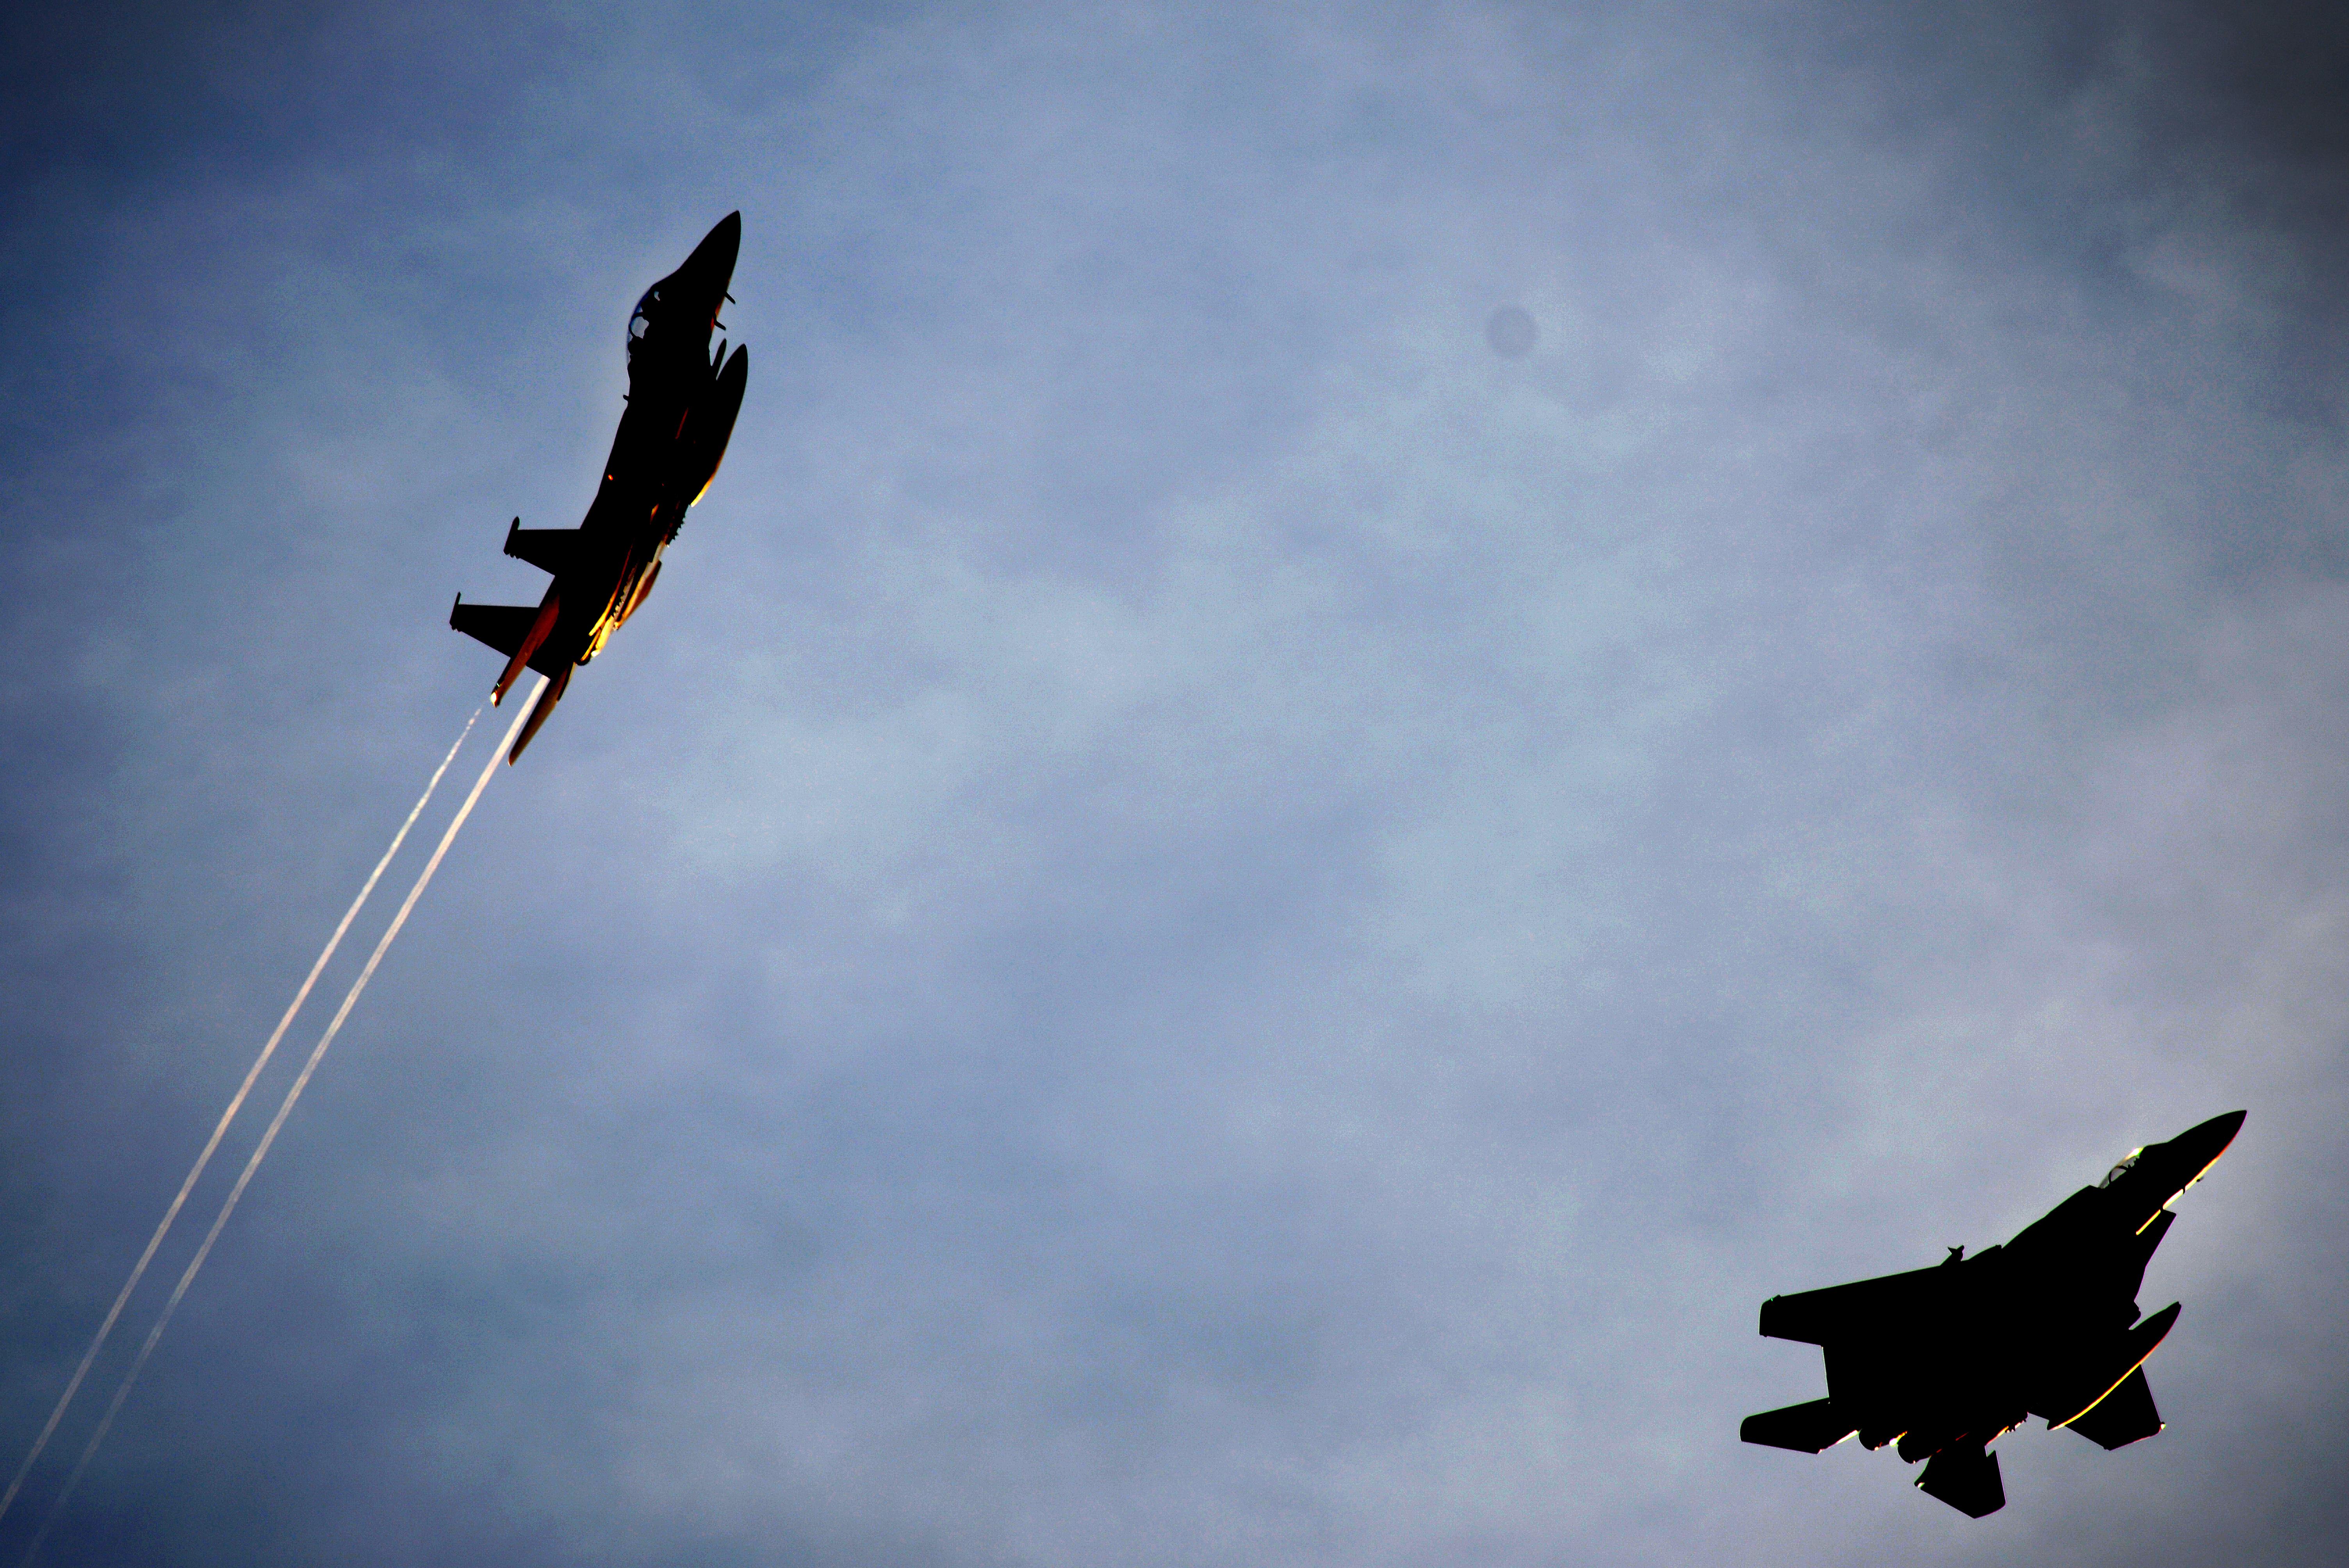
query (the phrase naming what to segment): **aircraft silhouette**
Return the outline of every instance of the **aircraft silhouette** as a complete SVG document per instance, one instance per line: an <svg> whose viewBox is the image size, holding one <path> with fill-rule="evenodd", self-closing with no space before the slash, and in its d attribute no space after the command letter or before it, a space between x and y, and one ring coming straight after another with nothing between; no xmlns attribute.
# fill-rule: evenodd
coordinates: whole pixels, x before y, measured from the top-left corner
<svg viewBox="0 0 2349 1568"><path fill-rule="evenodd" d="M507 758L517 758L562 698L574 667L590 663L609 637L647 600L659 573L662 554L718 470L741 404L748 374L748 348L709 350L740 244L740 211L720 220L677 271L655 283L640 299L629 322L626 343L629 394L599 488L582 524L574 529L523 530L514 519L503 552L550 573L554 579L537 607L457 603L449 624L509 656L492 696L499 703L526 666L551 677Z"/></svg>
<svg viewBox="0 0 2349 1568"><path fill-rule="evenodd" d="M2170 1140L2135 1150L2095 1186L2082 1189L2007 1243L1966 1259L1959 1247L1940 1265L1767 1300L1760 1311L1760 1333L1823 1347L1828 1398L1746 1418L1742 1440L1815 1453L1856 1434L1870 1450L1893 1442L1903 1461L1929 1460L1916 1486L1974 1518L2000 1510L2005 1501L1997 1460L1985 1447L2033 1414L2113 1450L2164 1429L2141 1365L2178 1319L2178 1303L2139 1321L2135 1299L2148 1260L2177 1216L2166 1205L2203 1175L2236 1137L2246 1112L2215 1117Z"/></svg>

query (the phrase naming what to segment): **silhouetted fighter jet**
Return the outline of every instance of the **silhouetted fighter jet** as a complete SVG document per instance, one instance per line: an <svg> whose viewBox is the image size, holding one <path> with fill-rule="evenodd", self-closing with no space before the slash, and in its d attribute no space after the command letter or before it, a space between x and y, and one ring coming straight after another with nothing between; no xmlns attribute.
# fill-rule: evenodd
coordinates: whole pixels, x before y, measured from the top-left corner
<svg viewBox="0 0 2349 1568"><path fill-rule="evenodd" d="M740 407L748 374L747 348L709 347L740 248L740 217L735 211L717 224L678 269L645 292L629 322L626 341L629 394L597 494L579 528L523 531L515 518L503 551L554 574L539 607L464 604L460 594L449 624L509 656L492 695L500 702L526 666L551 678L508 757L518 758L563 696L574 667L587 664L650 593L660 569L660 556L718 469Z"/></svg>
<svg viewBox="0 0 2349 1568"><path fill-rule="evenodd" d="M1915 1485L1974 1518L2004 1506L1997 1458L1985 1446L2033 1414L2113 1450L2164 1429L2141 1366L2178 1319L2178 1303L2139 1321L2135 1300L2148 1260L2176 1216L2166 1205L2199 1178L2229 1146L2246 1117L2240 1110L2215 1118L2168 1141L2139 1150L2012 1239L1969 1259L1956 1247L1941 1265L1767 1300L1760 1311L1761 1334L1823 1346L1828 1398L1747 1418L1740 1432L1744 1441L1817 1453L1856 1433L1870 1450L1893 1442L1903 1461L1930 1460Z"/></svg>

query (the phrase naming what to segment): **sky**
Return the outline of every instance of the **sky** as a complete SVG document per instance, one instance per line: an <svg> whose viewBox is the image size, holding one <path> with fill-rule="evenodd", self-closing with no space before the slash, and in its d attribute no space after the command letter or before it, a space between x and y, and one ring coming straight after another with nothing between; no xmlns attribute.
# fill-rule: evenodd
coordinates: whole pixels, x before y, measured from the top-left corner
<svg viewBox="0 0 2349 1568"><path fill-rule="evenodd" d="M444 624L451 599L535 603L544 578L498 552L506 525L574 526L620 412L628 309L726 211L744 218L728 331L753 357L732 449L651 598L482 801L300 1104L42 1553L44 1563L1248 1568L2329 1561L2349 1548L2349 1377L2337 1325L2349 1278L2349 22L2322 5L1630 4L444 6L35 4L0 19L0 535L13 566L0 650L0 1454L23 1454L237 1079L499 664ZM1999 1243L2132 1149L2239 1107L2248 1126L2172 1228L2139 1299L2185 1312L2147 1367L2168 1431L2113 1455L2035 1423L2001 1441L2008 1508L1978 1522L1919 1494L1891 1454L1741 1446L1742 1417L1824 1392L1816 1351L1755 1335L1761 1300ZM379 894L258 1093L273 1104L395 902ZM85 1394L0 1534L20 1554L103 1402ZM92 1379L102 1397L202 1233L182 1222ZM248 1114L191 1204L208 1215L264 1119Z"/></svg>

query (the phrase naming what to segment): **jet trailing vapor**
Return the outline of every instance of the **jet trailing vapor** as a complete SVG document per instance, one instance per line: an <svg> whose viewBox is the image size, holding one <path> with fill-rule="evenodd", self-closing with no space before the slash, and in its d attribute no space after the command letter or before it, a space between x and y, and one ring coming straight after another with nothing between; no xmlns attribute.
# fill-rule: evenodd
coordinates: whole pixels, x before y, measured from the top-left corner
<svg viewBox="0 0 2349 1568"><path fill-rule="evenodd" d="M2136 1300L2148 1260L2177 1216L2167 1205L2204 1174L2228 1147L2246 1118L2239 1110L2214 1118L2168 1141L2135 1150L2095 1186L2082 1189L2008 1242L1969 1258L1957 1247L1940 1265L1767 1300L1760 1310L1761 1335L1822 1346L1828 1398L1748 1417L1740 1430L1744 1441L1816 1453L1855 1434L1871 1450L1891 1442L1903 1461L1928 1460L1916 1486L1977 1519L2004 1506L1998 1459L1986 1447L2033 1414L2112 1450L2163 1430L2142 1365L2179 1316L2178 1303L2140 1319Z"/></svg>
<svg viewBox="0 0 2349 1568"><path fill-rule="evenodd" d="M500 703L526 667L550 677L509 755L510 762L529 744L564 695L574 667L589 663L648 596L659 574L663 552L716 474L740 407L749 371L747 348L710 348L740 244L740 215L735 211L718 222L677 271L654 284L640 299L627 325L627 402L594 501L577 529L524 530L513 520L503 551L552 574L553 581L536 607L454 603L450 624L507 655L492 696Z"/></svg>

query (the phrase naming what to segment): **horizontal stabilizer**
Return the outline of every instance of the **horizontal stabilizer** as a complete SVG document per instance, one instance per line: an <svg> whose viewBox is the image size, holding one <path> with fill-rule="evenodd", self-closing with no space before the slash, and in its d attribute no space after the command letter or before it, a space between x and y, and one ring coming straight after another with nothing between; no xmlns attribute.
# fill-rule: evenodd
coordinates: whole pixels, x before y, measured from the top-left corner
<svg viewBox="0 0 2349 1568"><path fill-rule="evenodd" d="M2002 1509L2005 1502L1998 1459L1979 1447L1945 1449L1932 1457L1915 1483L1923 1491L1975 1519Z"/></svg>
<svg viewBox="0 0 2349 1568"><path fill-rule="evenodd" d="M451 610L450 625L511 658L527 637L539 613L539 607L474 604L465 604L460 596ZM529 661L529 667L553 678L569 665L542 646Z"/></svg>
<svg viewBox="0 0 2349 1568"><path fill-rule="evenodd" d="M520 559L551 574L560 575L571 563L581 532L581 529L522 530L516 518L511 527L502 550L506 555Z"/></svg>
<svg viewBox="0 0 2349 1568"><path fill-rule="evenodd" d="M2072 1421L2070 1429L2109 1450L2157 1435L2164 1429L2141 1365L2085 1414Z"/></svg>
<svg viewBox="0 0 2349 1568"><path fill-rule="evenodd" d="M1750 1416L1741 1424L1741 1441L1812 1453L1821 1452L1855 1432L1857 1425L1835 1410L1831 1400L1824 1398Z"/></svg>

